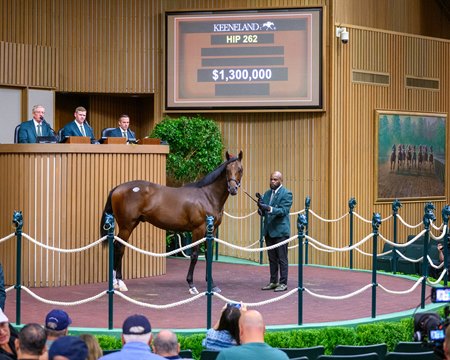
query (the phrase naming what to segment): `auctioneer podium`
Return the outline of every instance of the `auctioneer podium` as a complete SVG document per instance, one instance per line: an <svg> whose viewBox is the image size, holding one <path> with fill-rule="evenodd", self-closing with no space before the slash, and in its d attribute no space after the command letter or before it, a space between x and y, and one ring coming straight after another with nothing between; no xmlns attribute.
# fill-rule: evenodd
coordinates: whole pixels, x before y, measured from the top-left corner
<svg viewBox="0 0 450 360"><path fill-rule="evenodd" d="M0 209L0 238L13 233L12 218L14 210L22 210L24 221L23 232L40 242L54 247L70 249L79 248L100 239L100 219L109 191L123 182L134 180L144 180L166 185L166 157L170 148L166 145L147 145L109 144L108 145L71 144L0 144L0 168L4 170L0 180L2 205ZM100 244L85 251L67 254L44 249L22 237L22 284L28 286L60 286L93 283L107 281L108 250ZM123 271L124 279L152 276L164 274L166 270L166 258L156 258L143 255L127 248L123 260ZM128 242L142 249L160 253L165 251L165 232L147 223L141 223L134 231ZM0 260L4 269L6 285L15 284L16 264L16 240L13 238L0 243Z"/></svg>

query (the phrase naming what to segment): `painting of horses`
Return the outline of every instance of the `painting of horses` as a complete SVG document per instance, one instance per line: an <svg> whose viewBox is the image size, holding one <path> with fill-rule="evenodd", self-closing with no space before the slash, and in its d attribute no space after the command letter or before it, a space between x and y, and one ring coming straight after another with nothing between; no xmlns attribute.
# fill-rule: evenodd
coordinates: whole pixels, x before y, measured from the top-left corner
<svg viewBox="0 0 450 360"><path fill-rule="evenodd" d="M407 201L414 201L426 199L440 199L445 197L446 134L446 114L429 114L380 111L376 110L375 139L375 200L381 202L397 199Z"/></svg>

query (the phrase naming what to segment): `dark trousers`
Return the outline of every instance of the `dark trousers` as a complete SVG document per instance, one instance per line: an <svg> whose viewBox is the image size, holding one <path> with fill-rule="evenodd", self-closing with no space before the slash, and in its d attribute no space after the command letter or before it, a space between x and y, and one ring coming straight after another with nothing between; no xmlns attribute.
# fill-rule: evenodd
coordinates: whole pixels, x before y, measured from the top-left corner
<svg viewBox="0 0 450 360"><path fill-rule="evenodd" d="M268 255L270 271L270 283L278 283L287 285L288 277L288 243L268 251ZM266 245L271 246L283 241L289 238L288 236L273 238L265 236Z"/></svg>

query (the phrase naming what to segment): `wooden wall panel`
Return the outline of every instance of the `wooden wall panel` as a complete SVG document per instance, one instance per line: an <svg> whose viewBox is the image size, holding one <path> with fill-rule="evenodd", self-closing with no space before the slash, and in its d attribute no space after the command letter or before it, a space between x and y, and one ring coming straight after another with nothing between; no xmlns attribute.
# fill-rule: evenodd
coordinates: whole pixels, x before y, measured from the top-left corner
<svg viewBox="0 0 450 360"><path fill-rule="evenodd" d="M126 145L29 145L0 145L0 164L3 169L8 169L8 174L0 177L0 187L2 191L2 199L0 232L5 236L15 231L11 226L13 211L19 209L23 211L24 219L24 232L38 241L50 246L61 248L78 248L96 241L100 236L99 224L104 205L109 191L119 184L129 180L144 179L158 183L165 184L165 157L168 150L166 146L148 146L130 147ZM108 261L106 249L100 245L86 251L66 254L44 249L23 238L23 259L22 272L23 284L27 286L56 286L84 284L106 281ZM133 278L165 274L165 258L151 258L127 249L123 264L124 278ZM147 224L141 224L133 233L129 242L142 249L160 253L165 252L165 232ZM6 284L15 283L15 273L16 259L15 255L16 243L14 238L0 245L0 261L5 268Z"/></svg>
<svg viewBox="0 0 450 360"><path fill-rule="evenodd" d="M359 203L354 210L369 220L374 212L380 212L383 218L391 214L391 203L376 204L374 192L374 164L375 110L394 110L412 112L449 113L449 87L450 81L448 68L444 56L450 52L450 41L382 31L353 26L349 27L350 41L344 46L337 38L332 43L333 70L332 99L333 117L330 130L331 145L330 149L331 169L330 180L331 184L330 213L335 217L349 210L346 205L349 197L355 197ZM356 83L352 81L352 70L387 73L390 78L389 86ZM418 224L422 219L426 200L414 202L405 202L399 213L409 224ZM438 79L441 85L439 91L434 90L405 88L405 76ZM330 227L330 242L336 246L344 246L349 236L347 223ZM361 239L371 232L371 225L357 220L356 225L355 239ZM446 199L441 201L434 201L439 225L442 221L440 212L444 204L448 202L449 185L447 180L445 191ZM348 262L348 254L332 254L329 263L345 266ZM358 255L355 260L357 267L370 268L372 259ZM422 228L412 230L400 225L400 240L405 241L407 234L417 234ZM380 229L384 235L392 239L392 222L390 221ZM449 159L447 150L446 164ZM371 250L368 244L365 249ZM447 138L449 134L447 125Z"/></svg>

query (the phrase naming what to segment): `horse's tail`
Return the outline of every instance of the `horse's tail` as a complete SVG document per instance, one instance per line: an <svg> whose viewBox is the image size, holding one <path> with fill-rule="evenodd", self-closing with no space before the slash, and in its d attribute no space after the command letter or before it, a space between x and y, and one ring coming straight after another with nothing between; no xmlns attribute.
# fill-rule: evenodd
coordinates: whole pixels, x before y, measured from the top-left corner
<svg viewBox="0 0 450 360"><path fill-rule="evenodd" d="M111 190L109 194L103 211L101 220L100 225L100 231L101 237L103 237L107 235L107 230L105 229L106 215L108 213L113 215L112 200L112 195L114 191L117 188L115 188ZM103 245L107 245L106 239L103 243Z"/></svg>

